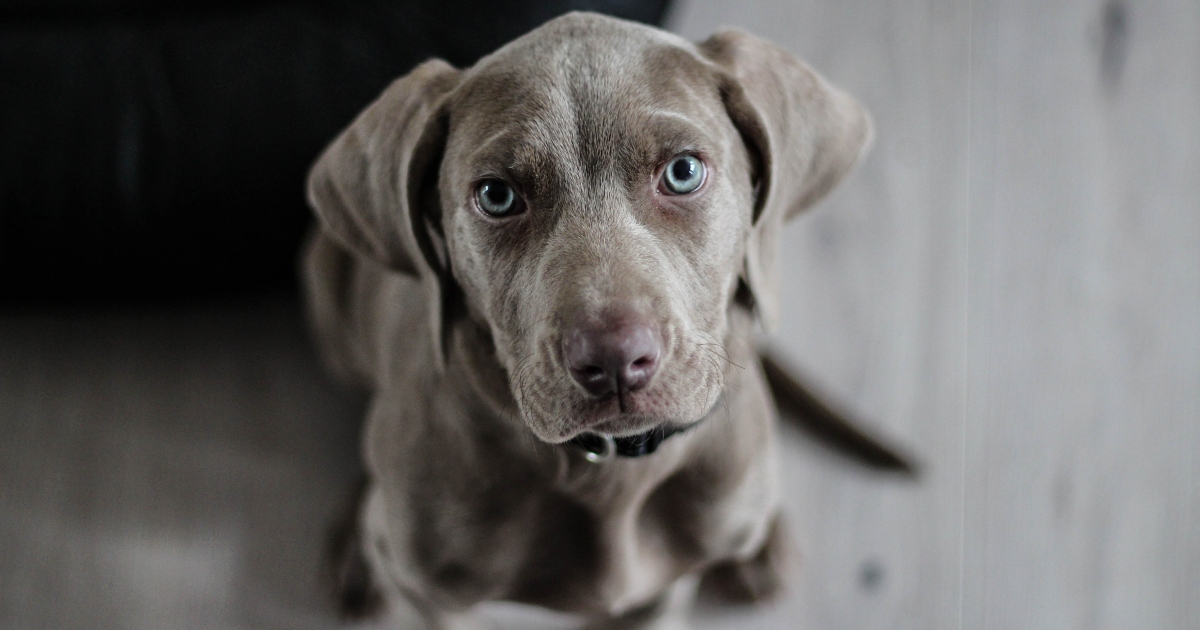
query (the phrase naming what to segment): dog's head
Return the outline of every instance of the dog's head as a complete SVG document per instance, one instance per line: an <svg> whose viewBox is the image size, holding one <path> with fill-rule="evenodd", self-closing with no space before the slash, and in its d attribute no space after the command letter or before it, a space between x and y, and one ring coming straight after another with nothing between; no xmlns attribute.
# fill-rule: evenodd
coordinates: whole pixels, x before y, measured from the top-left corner
<svg viewBox="0 0 1200 630"><path fill-rule="evenodd" d="M309 176L309 200L329 231L346 246L424 281L434 342L441 348L454 316L473 322L489 334L523 420L541 440L560 443L583 431L629 436L663 424L683 425L701 419L719 399L727 365L723 352L732 308L752 307L769 326L775 317L775 236L781 224L825 195L857 161L872 133L865 110L786 52L737 30L718 33L698 46L656 29L597 15L573 14L549 22L464 71L431 60L391 85L323 154Z"/></svg>

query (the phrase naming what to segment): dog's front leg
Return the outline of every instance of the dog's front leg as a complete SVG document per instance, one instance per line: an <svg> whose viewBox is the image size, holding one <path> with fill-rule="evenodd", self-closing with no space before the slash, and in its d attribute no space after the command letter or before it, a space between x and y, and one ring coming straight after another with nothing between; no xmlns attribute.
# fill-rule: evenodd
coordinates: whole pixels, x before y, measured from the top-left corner
<svg viewBox="0 0 1200 630"><path fill-rule="evenodd" d="M477 630L480 626L472 610L452 611L440 607L398 578L395 570L397 559L383 544L386 519L382 495L376 487L368 485L363 494L359 514L360 536L353 542L362 556L369 573L369 583L372 589L379 592L385 606L387 626L402 630Z"/></svg>
<svg viewBox="0 0 1200 630"><path fill-rule="evenodd" d="M699 578L694 575L688 575L678 579L664 594L649 604L638 608L618 617L593 620L583 630L688 630L690 626L688 616L696 597Z"/></svg>
<svg viewBox="0 0 1200 630"><path fill-rule="evenodd" d="M388 626L400 630L480 630L481 626L476 616L469 611L454 613L435 609L413 599L401 597L390 599L387 618Z"/></svg>

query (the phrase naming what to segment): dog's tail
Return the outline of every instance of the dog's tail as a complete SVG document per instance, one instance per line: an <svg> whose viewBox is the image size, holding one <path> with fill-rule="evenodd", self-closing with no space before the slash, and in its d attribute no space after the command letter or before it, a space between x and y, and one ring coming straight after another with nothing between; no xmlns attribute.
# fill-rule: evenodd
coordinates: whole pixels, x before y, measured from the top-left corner
<svg viewBox="0 0 1200 630"><path fill-rule="evenodd" d="M765 350L760 352L761 365L782 417L793 419L798 427L816 441L857 462L873 469L916 477L920 467L914 459L865 430L847 414L831 406L783 365L773 352Z"/></svg>

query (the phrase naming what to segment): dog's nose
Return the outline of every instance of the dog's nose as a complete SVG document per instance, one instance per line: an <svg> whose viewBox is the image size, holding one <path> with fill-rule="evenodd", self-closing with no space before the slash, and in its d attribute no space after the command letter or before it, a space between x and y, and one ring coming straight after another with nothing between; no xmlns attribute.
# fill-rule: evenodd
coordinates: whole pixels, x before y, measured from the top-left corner
<svg viewBox="0 0 1200 630"><path fill-rule="evenodd" d="M624 391L635 391L648 385L657 370L662 344L654 328L642 318L625 315L611 318L595 326L573 328L564 336L563 349L565 362L574 379L593 396L600 397Z"/></svg>

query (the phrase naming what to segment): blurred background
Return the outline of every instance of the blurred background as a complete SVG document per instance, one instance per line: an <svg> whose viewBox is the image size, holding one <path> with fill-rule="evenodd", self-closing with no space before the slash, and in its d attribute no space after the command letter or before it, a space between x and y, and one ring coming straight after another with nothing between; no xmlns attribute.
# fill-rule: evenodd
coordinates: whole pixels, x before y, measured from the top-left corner
<svg viewBox="0 0 1200 630"><path fill-rule="evenodd" d="M431 55L464 65L554 15L580 7L662 25L696 41L732 24L780 43L865 102L876 118L877 144L860 169L826 203L787 227L783 242L784 322L772 341L807 378L881 434L917 453L924 467L917 482L868 471L784 427L785 500L804 559L789 597L764 609L702 609L697 628L832 629L1200 629L1200 4L1186 0L748 0L442 1L8 0L0 1L0 629L341 628L318 576L324 533L353 486L363 399L326 378L307 339L294 284L297 243L310 221L302 196L304 171L323 145L392 79Z"/></svg>

